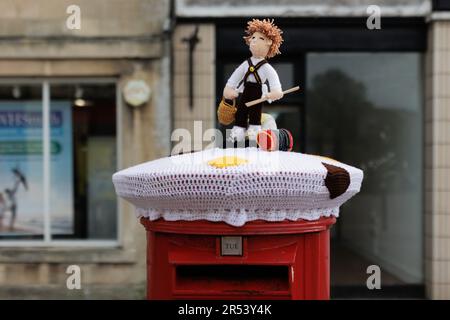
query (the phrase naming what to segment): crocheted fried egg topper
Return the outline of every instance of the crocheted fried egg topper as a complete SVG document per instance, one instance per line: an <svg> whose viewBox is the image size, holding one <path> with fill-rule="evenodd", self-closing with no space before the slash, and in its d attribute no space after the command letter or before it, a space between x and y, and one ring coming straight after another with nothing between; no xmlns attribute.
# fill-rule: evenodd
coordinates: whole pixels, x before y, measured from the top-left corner
<svg viewBox="0 0 450 320"><path fill-rule="evenodd" d="M275 151L269 152L252 148L231 148L225 149L215 148L198 152L162 158L125 169L114 174L113 181L117 195L127 200L136 206L137 217L146 217L152 220L162 218L169 221L194 220L222 221L234 226L243 226L247 221L259 220L272 221L293 220L316 220L323 216L338 216L340 206L354 195L360 191L363 175L362 170L329 158L293 152Z"/></svg>

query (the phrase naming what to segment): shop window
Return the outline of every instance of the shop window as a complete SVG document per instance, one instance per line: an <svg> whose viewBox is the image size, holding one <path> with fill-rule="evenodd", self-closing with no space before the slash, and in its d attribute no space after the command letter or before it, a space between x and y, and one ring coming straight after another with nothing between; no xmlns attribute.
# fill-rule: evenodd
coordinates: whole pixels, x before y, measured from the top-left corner
<svg viewBox="0 0 450 320"><path fill-rule="evenodd" d="M0 244L7 245L12 241L17 242L32 241L36 243L68 243L72 240L111 241L117 240L118 219L116 198L110 176L117 170L116 87L114 81L63 81L44 81L31 85L19 82L13 85L0 85Z"/></svg>

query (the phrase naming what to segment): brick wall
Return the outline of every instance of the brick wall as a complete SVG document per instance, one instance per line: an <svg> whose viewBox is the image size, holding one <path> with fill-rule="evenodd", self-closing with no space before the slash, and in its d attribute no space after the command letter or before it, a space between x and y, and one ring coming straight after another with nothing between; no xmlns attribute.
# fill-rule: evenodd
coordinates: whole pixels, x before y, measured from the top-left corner
<svg viewBox="0 0 450 320"><path fill-rule="evenodd" d="M202 141L203 134L207 129L215 127L216 111L215 76L215 26L212 24L200 24L198 34L200 40L195 48L193 62L194 95L193 108L189 108L189 50L188 44L181 39L191 37L195 29L195 25L191 24L178 24L174 32L173 41L174 84L173 93L174 100L173 125L173 129L182 128L187 129L191 134L192 140L191 147L187 143L183 143L184 150L198 150L206 146L208 143ZM194 135L194 121L201 121L201 129Z"/></svg>
<svg viewBox="0 0 450 320"><path fill-rule="evenodd" d="M425 222L426 230L426 277L427 297L434 299L450 299L450 21L439 20L430 22L428 41L428 48L426 60L426 108L425 125L426 131L425 144L426 156L425 154L426 214Z"/></svg>

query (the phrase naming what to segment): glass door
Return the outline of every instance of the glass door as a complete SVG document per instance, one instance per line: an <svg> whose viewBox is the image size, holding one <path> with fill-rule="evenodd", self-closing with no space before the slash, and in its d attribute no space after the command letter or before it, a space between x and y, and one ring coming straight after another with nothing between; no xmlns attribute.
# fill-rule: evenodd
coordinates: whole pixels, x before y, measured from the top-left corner
<svg viewBox="0 0 450 320"><path fill-rule="evenodd" d="M423 284L423 277L423 114L422 55L418 53L335 53L307 53L306 96L306 152L330 157L362 169L365 176L360 194L341 207L340 217L333 231L332 242L332 286L360 286L365 288L368 275L366 271L368 266L376 265L381 268L381 287L400 285Z"/></svg>

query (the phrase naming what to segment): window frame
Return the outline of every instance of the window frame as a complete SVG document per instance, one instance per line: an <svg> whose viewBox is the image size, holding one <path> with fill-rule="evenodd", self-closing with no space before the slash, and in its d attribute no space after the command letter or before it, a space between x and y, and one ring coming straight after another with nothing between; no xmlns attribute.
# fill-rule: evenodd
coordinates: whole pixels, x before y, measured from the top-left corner
<svg viewBox="0 0 450 320"><path fill-rule="evenodd" d="M51 220L49 203L50 199L50 126L49 120L51 100L51 85L60 84L114 84L116 93L115 97L116 101L116 155L117 159L116 170L120 170L123 162L121 146L122 146L122 138L123 100L122 102L119 86L119 79L112 77L76 77L64 78L39 77L33 78L13 77L9 78L5 77L0 77L0 85L13 85L20 84L24 85L37 84L41 84L42 95L41 95L43 119L43 168L44 178L43 182L44 192L44 226L43 239L39 240L0 240L0 248L21 247L67 247L106 248L116 248L121 246L123 242L122 231L122 214L123 208L121 199L117 200L116 218L117 230L117 235L115 239L109 240L81 239L69 240L52 240L51 235Z"/></svg>

